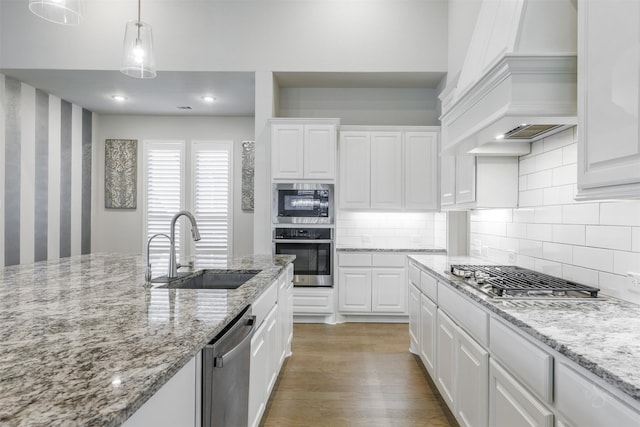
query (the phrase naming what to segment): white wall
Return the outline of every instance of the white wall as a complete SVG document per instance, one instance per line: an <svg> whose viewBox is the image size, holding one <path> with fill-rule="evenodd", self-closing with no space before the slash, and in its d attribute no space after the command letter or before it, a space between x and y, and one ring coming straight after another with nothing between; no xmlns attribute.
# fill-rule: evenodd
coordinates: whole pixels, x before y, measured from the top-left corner
<svg viewBox="0 0 640 427"><path fill-rule="evenodd" d="M449 82L457 77L462 68L471 39L475 26L482 0L448 0L448 69L447 81Z"/></svg>
<svg viewBox="0 0 640 427"><path fill-rule="evenodd" d="M253 213L241 210L241 182L242 140L254 140L254 117L187 117L100 115L96 129L97 159L98 166L96 180L100 183L96 197L92 252L144 253L143 242L142 195L142 141L146 139L163 140L179 139L184 140L233 140L235 146L234 150L233 181L234 214L233 219L233 255L253 254ZM138 207L134 210L108 210L104 208L104 139L138 139Z"/></svg>
<svg viewBox="0 0 640 427"><path fill-rule="evenodd" d="M436 91L432 89L410 88L282 88L280 92L278 117L337 118L341 119L341 125L413 125L440 126Z"/></svg>
<svg viewBox="0 0 640 427"><path fill-rule="evenodd" d="M150 0L142 2L142 20L151 24L154 34L154 48L158 70L187 71L423 71L447 71L447 0ZM125 22L136 18L136 2L132 0L86 0L82 26L66 27L45 22L29 12L24 0L3 0L0 4L0 68L114 70L119 69Z"/></svg>
<svg viewBox="0 0 640 427"><path fill-rule="evenodd" d="M640 201L575 202L577 169L577 139L575 127L561 133L533 143L531 154L520 157L519 208L511 209L477 210L472 212L470 242L472 256L480 256L496 262L509 264L509 251L515 252L518 265L582 283L599 286L604 293L640 304L640 287L634 286L626 275L629 271L640 272Z"/></svg>

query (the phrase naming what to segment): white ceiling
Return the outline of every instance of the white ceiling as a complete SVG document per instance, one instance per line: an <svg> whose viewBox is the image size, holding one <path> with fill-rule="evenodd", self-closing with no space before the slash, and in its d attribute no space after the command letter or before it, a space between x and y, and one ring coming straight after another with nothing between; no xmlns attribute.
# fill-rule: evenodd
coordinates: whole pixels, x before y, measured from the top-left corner
<svg viewBox="0 0 640 427"><path fill-rule="evenodd" d="M100 114L177 115L206 116L253 116L255 112L255 74L251 72L208 72L160 71L155 79L137 79L126 76L117 71L25 69L2 69L1 73ZM347 72L282 72L274 73L280 87L373 88L435 88L445 75L439 72ZM205 103L202 98L205 94L216 97L215 103ZM125 102L115 102L113 95L121 95L127 98ZM180 109L188 106L192 109Z"/></svg>

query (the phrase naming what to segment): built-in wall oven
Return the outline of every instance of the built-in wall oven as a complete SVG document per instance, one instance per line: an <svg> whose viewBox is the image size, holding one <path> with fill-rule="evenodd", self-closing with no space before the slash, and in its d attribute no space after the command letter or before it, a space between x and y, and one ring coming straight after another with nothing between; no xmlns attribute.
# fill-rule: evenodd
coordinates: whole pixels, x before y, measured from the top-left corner
<svg viewBox="0 0 640 427"><path fill-rule="evenodd" d="M272 218L274 224L333 224L333 184L301 183L278 183L273 185Z"/></svg>
<svg viewBox="0 0 640 427"><path fill-rule="evenodd" d="M333 283L333 228L274 228L273 244L275 254L295 255L294 266L294 286L321 287L331 287Z"/></svg>

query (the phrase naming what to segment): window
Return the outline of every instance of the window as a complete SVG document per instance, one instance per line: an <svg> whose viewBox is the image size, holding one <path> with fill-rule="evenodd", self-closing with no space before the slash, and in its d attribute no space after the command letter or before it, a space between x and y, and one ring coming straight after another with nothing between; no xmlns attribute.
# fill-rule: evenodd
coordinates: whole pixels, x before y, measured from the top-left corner
<svg viewBox="0 0 640 427"><path fill-rule="evenodd" d="M231 253L232 207L232 188L231 184L233 144L229 141L220 142L206 141L144 141L144 222L145 250L148 239L156 233L170 234L170 223L173 216L181 210L190 210L197 220L201 238L200 242L193 242L190 237L190 222L185 218L180 218L176 227L176 246L178 263L194 261L197 268L225 267ZM156 237L151 244L150 257L154 277L165 274L168 267L169 240L163 237ZM189 238L182 239L183 234Z"/></svg>

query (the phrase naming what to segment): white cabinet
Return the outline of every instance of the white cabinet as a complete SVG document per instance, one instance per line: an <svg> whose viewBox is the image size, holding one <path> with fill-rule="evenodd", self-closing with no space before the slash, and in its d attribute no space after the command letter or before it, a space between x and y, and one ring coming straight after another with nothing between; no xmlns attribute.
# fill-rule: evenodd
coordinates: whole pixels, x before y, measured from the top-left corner
<svg viewBox="0 0 640 427"><path fill-rule="evenodd" d="M418 287L410 279L409 284L408 303L409 323L410 351L418 356L420 352L420 335L421 319L420 314L421 293Z"/></svg>
<svg viewBox="0 0 640 427"><path fill-rule="evenodd" d="M445 401L456 417L461 426L486 426L488 414L487 409L488 373L489 353L451 320L442 310L437 310L437 344L436 383Z"/></svg>
<svg viewBox="0 0 640 427"><path fill-rule="evenodd" d="M339 253L338 282L338 311L347 314L367 314L408 315L407 308L408 288L406 280L406 255L389 253L345 253Z"/></svg>
<svg viewBox="0 0 640 427"><path fill-rule="evenodd" d="M431 376L435 377L436 364L437 334L438 329L437 320L437 305L431 299L424 295L421 295L420 302L420 308L419 351L419 355L425 367Z"/></svg>
<svg viewBox="0 0 640 427"><path fill-rule="evenodd" d="M280 333L279 345L280 351L278 364L280 368L284 362L285 358L291 354L291 346L293 334L293 284L292 280L293 266L291 263L279 280L278 299L278 320Z"/></svg>
<svg viewBox="0 0 640 427"><path fill-rule="evenodd" d="M272 178L276 180L296 180L300 179L331 180L335 179L337 148L337 127L335 123L302 123L298 121L292 122L288 120L271 120L271 159Z"/></svg>
<svg viewBox="0 0 640 427"><path fill-rule="evenodd" d="M258 328L254 334L251 341L250 376L249 403L249 416L248 418L250 427L257 427L259 424L266 407L267 397L267 391L269 375L269 343L267 329L267 323L265 320ZM276 310L274 305L273 310Z"/></svg>
<svg viewBox="0 0 640 427"><path fill-rule="evenodd" d="M559 421L564 425L579 427L622 426L640 426L640 413L613 395L595 382L598 380L587 378L593 375L587 372L581 373L582 369L573 367L566 363L561 362L556 364L556 390L555 395Z"/></svg>
<svg viewBox="0 0 640 427"><path fill-rule="evenodd" d="M369 130L365 128L361 130L341 130L339 152L340 165L339 184L339 208L344 209L401 210L438 210L438 159L439 133L434 130ZM357 127L345 127L345 129L354 129Z"/></svg>
<svg viewBox="0 0 640 427"><path fill-rule="evenodd" d="M518 158L510 156L486 156L458 155L458 156L442 156L441 193L441 205L443 209L501 208L517 207L518 201Z"/></svg>
<svg viewBox="0 0 640 427"><path fill-rule="evenodd" d="M640 198L640 130L638 114L640 91L640 27L637 20L640 15L640 2L625 0L581 0L578 9L578 194L577 199Z"/></svg>
<svg viewBox="0 0 640 427"><path fill-rule="evenodd" d="M199 354L191 360L177 373L123 424L123 427L146 427L150 426L167 427L182 426L186 427L190 426L194 427L199 426L200 400L200 386L201 358Z"/></svg>
<svg viewBox="0 0 640 427"><path fill-rule="evenodd" d="M513 378L508 372L492 359L490 363L489 376L489 425L497 427L529 426L534 427L554 427L554 414L542 404Z"/></svg>

